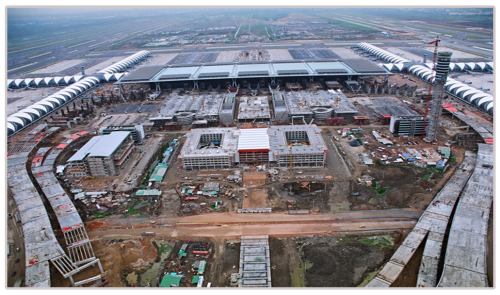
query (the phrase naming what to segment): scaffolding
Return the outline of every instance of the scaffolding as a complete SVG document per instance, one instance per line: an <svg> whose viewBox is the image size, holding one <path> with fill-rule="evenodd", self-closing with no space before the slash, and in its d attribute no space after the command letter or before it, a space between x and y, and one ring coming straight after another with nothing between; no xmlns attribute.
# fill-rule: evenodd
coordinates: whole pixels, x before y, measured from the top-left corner
<svg viewBox="0 0 500 295"><path fill-rule="evenodd" d="M439 126L439 119L441 115L442 111L442 104L444 92L445 85L447 78L452 52L439 52L437 55L437 60L434 86L430 85L433 89L432 99L427 103L429 104L427 117L428 123L425 127L425 136L424 140L428 142L435 142L437 138Z"/></svg>

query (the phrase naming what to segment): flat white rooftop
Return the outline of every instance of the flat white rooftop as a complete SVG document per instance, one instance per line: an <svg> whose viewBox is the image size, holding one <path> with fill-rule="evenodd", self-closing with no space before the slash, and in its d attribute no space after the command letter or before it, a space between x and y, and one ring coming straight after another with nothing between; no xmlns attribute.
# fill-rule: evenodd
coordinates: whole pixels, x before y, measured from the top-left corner
<svg viewBox="0 0 500 295"><path fill-rule="evenodd" d="M80 161L87 157L110 157L129 135L131 133L128 131L116 131L107 135L97 136L94 137L71 157L68 162L76 161Z"/></svg>
<svg viewBox="0 0 500 295"><path fill-rule="evenodd" d="M270 148L268 130L268 128L253 128L249 129L240 129L240 135L238 139L238 151L253 150L269 150Z"/></svg>

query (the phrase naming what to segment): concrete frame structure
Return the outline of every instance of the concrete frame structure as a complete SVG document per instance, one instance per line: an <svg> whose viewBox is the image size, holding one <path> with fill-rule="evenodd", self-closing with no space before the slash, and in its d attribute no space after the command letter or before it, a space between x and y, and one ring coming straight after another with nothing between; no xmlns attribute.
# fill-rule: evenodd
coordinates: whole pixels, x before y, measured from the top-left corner
<svg viewBox="0 0 500 295"><path fill-rule="evenodd" d="M393 135L397 137L400 136L406 136L410 137L421 136L424 131L424 117L419 115L415 116L391 116L390 123L390 130Z"/></svg>
<svg viewBox="0 0 500 295"><path fill-rule="evenodd" d="M437 266L441 253L441 249L446 232L448 223L452 215L453 209L458 198L473 170L476 159L476 155L467 151L464 160L451 179L436 196L420 218L416 225L386 264L378 273L373 280L368 283L365 287L390 287L401 275L405 267L421 244L426 240L422 262L417 283L417 286L423 287L436 285L437 271Z"/></svg>
<svg viewBox="0 0 500 295"><path fill-rule="evenodd" d="M448 237L448 241L444 261L443 273L438 284L439 287L489 287L487 276L487 242L488 222L493 204L493 185L494 181L493 174L493 158L494 150L492 145L484 144L478 144L477 159L474 171L460 197L453 219Z"/></svg>
<svg viewBox="0 0 500 295"><path fill-rule="evenodd" d="M50 155L46 155L50 148L41 148L35 158L46 159L42 162L37 160L37 164L32 166L32 172L42 191L42 195L39 194L29 176L26 165L31 151L44 139L50 136L60 128L51 128L42 132L44 128L34 128L38 134L33 133L31 139L34 144L25 144L8 156L7 165L7 183L20 214L26 261L25 285L31 287L51 287L49 260L54 265L64 278L69 278L73 286L78 286L101 279L101 274L78 282L74 282L73 275L88 267L93 266L97 263L102 274L103 270L99 260L95 256L81 219L68 196L60 185L53 172L55 160L63 150L56 149ZM57 239L52 228L48 213L45 208L43 196L52 208L64 233L64 237L70 256L66 254Z"/></svg>
<svg viewBox="0 0 500 295"><path fill-rule="evenodd" d="M272 91L275 116L275 120L281 123L293 122L301 118L308 124L313 120L320 121L326 121L327 118L334 117L338 117L351 118L358 113L357 109L349 99L345 96L341 90L329 90L327 91L320 90L316 91Z"/></svg>
<svg viewBox="0 0 500 295"><path fill-rule="evenodd" d="M219 128L193 129L187 136L186 141L178 157L180 164L187 170L215 170L232 168L240 164L267 164L278 167L286 168L290 166L290 152L292 157L292 168L323 168L326 163L326 155L328 149L321 135L321 130L315 125L296 125L294 126L272 126L268 128L250 128L246 129L228 128Z"/></svg>
<svg viewBox="0 0 500 295"><path fill-rule="evenodd" d="M111 125L104 128L101 128L99 132L101 135L105 135L118 131L125 131L130 132L133 139L135 143L140 143L145 137L144 127L141 125L129 125L113 126Z"/></svg>
<svg viewBox="0 0 500 295"><path fill-rule="evenodd" d="M432 98L429 103L429 107L427 117L427 124L425 127L425 136L424 140L428 142L435 142L437 139L439 124L439 119L441 115L442 111L442 100L443 100L445 84L447 80L448 70L451 59L452 52L438 52L437 57L437 62L435 70L434 89L433 88Z"/></svg>
<svg viewBox="0 0 500 295"><path fill-rule="evenodd" d="M255 121L259 122L270 121L271 117L268 100L268 96L253 96L251 97L247 96L243 96L239 98L238 121L241 122L250 122Z"/></svg>
<svg viewBox="0 0 500 295"><path fill-rule="evenodd" d="M269 238L266 234L266 236L242 236L241 239L239 274L240 279L238 283L238 287L272 287L271 282L271 268L270 261Z"/></svg>
<svg viewBox="0 0 500 295"><path fill-rule="evenodd" d="M107 135L95 136L90 140L68 160L68 166L66 170L67 177L81 177L89 175L94 177L99 176L117 176L120 172L120 168L126 163L134 148L134 143L130 131L116 131Z"/></svg>
<svg viewBox="0 0 500 295"><path fill-rule="evenodd" d="M192 131L186 135L187 137L183 147L178 157L179 161L186 170L209 170L228 169L232 167L236 161L237 152L236 150L239 133L236 128L202 128L190 130ZM215 143L216 142L220 143L219 147L213 146L205 146L201 147L201 144Z"/></svg>
<svg viewBox="0 0 500 295"><path fill-rule="evenodd" d="M269 128L270 150L270 161L273 166L284 168L290 168L290 155L292 158L292 168L324 168L326 164L326 153L328 153L328 149L321 135L321 130L315 125L289 125L287 126L274 126ZM293 141L297 142L290 146L289 143Z"/></svg>
<svg viewBox="0 0 500 295"><path fill-rule="evenodd" d="M165 98L158 110L148 119L156 126L162 126L168 122L179 122L183 125L189 125L196 120L207 120L207 123L218 123L219 121L226 124L233 123L236 100L235 101L236 93L216 94L180 94L181 90L171 92L169 96Z"/></svg>

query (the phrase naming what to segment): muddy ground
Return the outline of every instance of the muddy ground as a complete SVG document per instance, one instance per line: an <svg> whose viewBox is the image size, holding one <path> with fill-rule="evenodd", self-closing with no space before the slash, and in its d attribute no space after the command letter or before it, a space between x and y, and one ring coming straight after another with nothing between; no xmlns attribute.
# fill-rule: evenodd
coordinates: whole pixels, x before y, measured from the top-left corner
<svg viewBox="0 0 500 295"><path fill-rule="evenodd" d="M365 168L361 175L371 176L379 187L386 188L383 192L375 190L375 187L369 188L355 180L333 181L319 181L310 183L308 188L303 186L303 182L299 182L271 185L268 190L268 203L274 212L285 212L289 210L308 210L320 213L343 211L378 210L383 209L406 208L414 208L424 210L432 200L444 175L436 172L430 168L420 168L408 166L376 166ZM432 192L425 188L423 182Z"/></svg>
<svg viewBox="0 0 500 295"><path fill-rule="evenodd" d="M207 266L204 275L204 287L209 281L212 287L228 287L231 273L239 273L240 241L235 239L230 240L220 239L199 238L188 240L178 240L170 238L154 237L131 238L127 237L112 237L93 240L92 245L96 255L100 260L105 271L102 276L110 280L109 287L158 286L165 272L175 272L185 275L181 282L181 287L195 287L191 282L194 274L192 266L196 260L207 260ZM272 287L355 287L363 283L389 259L406 234L406 232L397 232L383 235L317 236L277 238L270 238L271 269ZM71 287L70 280L62 277L54 268L51 272L53 287ZM100 274L97 265L75 275L73 280L77 281ZM201 243L210 247L210 254L206 256L195 256L192 251L194 243ZM184 242L189 244L186 257L177 260L177 253Z"/></svg>
<svg viewBox="0 0 500 295"><path fill-rule="evenodd" d="M392 255L407 233L390 233L392 234L373 236L320 236L285 238L271 238L270 242L272 286L274 287L355 287L367 282L373 275Z"/></svg>

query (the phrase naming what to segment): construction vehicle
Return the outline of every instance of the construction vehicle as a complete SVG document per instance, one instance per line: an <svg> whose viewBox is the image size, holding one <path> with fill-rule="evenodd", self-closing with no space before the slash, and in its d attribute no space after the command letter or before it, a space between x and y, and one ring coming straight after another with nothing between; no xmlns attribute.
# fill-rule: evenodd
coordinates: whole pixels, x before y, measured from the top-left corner
<svg viewBox="0 0 500 295"><path fill-rule="evenodd" d="M309 186L310 182L302 182L301 184L301 188L306 188L310 191L311 190Z"/></svg>
<svg viewBox="0 0 500 295"><path fill-rule="evenodd" d="M87 176L84 177L84 179L87 179L91 180L95 179L95 177L87 175Z"/></svg>
<svg viewBox="0 0 500 295"><path fill-rule="evenodd" d="M144 236L155 236L156 235L155 232L142 232L141 235Z"/></svg>

